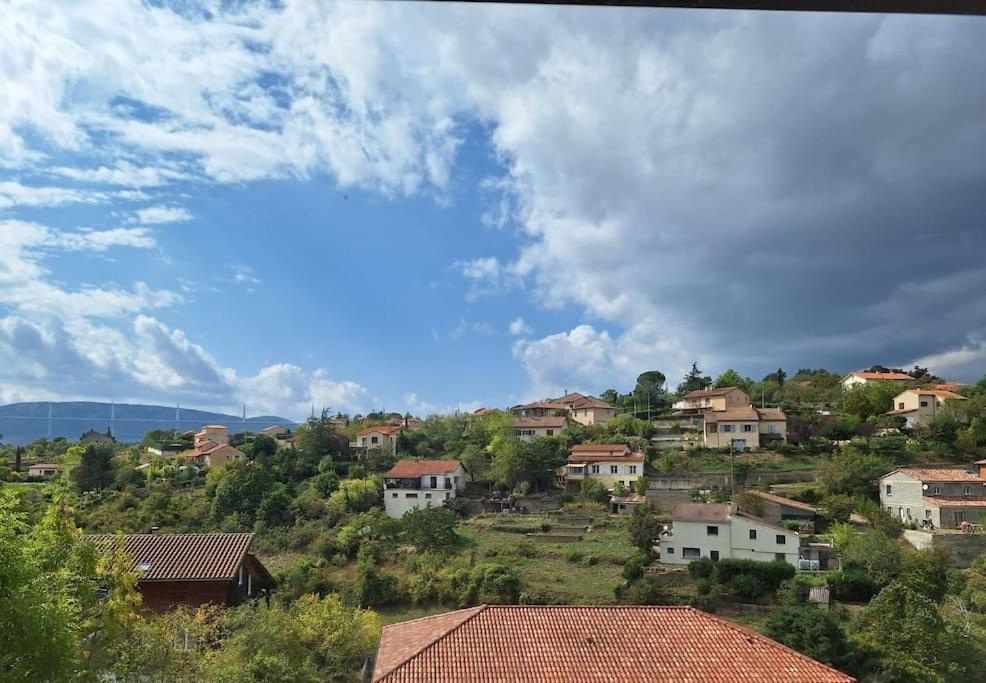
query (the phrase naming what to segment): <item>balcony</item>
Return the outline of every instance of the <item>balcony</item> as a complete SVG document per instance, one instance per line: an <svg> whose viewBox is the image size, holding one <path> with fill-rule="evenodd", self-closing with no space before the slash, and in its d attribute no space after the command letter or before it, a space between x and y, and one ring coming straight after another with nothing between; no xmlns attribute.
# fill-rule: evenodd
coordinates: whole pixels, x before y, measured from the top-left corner
<svg viewBox="0 0 986 683"><path fill-rule="evenodd" d="M385 489L390 490L402 490L441 491L452 491L454 488L450 481L446 484L443 478L438 479L437 486L433 487L427 484L422 484L421 480L416 478L408 479L403 479L387 478L385 481Z"/></svg>

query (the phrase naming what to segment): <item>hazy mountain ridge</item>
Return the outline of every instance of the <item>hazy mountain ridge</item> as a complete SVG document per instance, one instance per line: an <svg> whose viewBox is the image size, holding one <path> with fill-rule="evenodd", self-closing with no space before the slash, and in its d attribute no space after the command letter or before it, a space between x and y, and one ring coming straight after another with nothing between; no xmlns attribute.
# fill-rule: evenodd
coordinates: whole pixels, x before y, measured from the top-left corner
<svg viewBox="0 0 986 683"><path fill-rule="evenodd" d="M182 431L201 427L206 424L224 424L233 432L258 431L274 424L280 424L290 428L297 423L282 417L266 415L246 417L182 407L138 404L91 402L24 402L0 406L0 432L5 443L24 444L41 437L55 438L62 436L74 441L90 429L103 432L110 428L120 442L140 442L147 430L176 428Z"/></svg>

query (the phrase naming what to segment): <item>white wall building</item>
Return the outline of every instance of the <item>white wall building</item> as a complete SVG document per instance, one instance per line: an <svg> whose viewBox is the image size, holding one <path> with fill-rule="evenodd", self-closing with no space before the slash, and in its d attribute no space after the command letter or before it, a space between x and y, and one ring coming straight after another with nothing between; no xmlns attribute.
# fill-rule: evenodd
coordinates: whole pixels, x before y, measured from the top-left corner
<svg viewBox="0 0 986 683"><path fill-rule="evenodd" d="M951 468L898 468L880 478L880 500L882 508L905 523L910 522L923 525L930 522L937 528L954 529L964 522L979 523L986 512L986 460L975 463L979 469Z"/></svg>
<svg viewBox="0 0 986 683"><path fill-rule="evenodd" d="M517 436L522 440L529 440L538 437L544 437L559 436L567 425L567 419L563 416L544 416L542 417L518 417L514 418L513 425Z"/></svg>
<svg viewBox="0 0 986 683"><path fill-rule="evenodd" d="M705 557L715 560L731 558L765 561L782 560L798 567L800 539L798 532L771 524L762 519L736 510L731 503L717 504L701 504L689 503L679 505L674 508L671 527L662 533L660 539L660 561L667 564L684 564Z"/></svg>
<svg viewBox="0 0 986 683"><path fill-rule="evenodd" d="M902 384L915 381L913 377L903 373L893 372L854 371L847 374L841 379L841 384L844 389L850 389L856 386L870 384L876 382L892 382Z"/></svg>
<svg viewBox="0 0 986 683"><path fill-rule="evenodd" d="M388 516L400 519L410 510L430 506L436 507L443 506L464 490L466 481L466 471L459 460L401 460L384 475L385 483L384 496L385 510Z"/></svg>

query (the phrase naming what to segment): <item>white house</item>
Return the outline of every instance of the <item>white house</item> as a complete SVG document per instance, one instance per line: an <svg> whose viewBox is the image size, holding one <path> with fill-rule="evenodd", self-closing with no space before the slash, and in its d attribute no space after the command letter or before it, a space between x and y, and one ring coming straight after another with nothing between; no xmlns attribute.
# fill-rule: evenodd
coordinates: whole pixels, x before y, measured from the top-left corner
<svg viewBox="0 0 986 683"><path fill-rule="evenodd" d="M578 481L586 479L597 479L609 489L613 489L617 482L628 488L644 473L644 454L640 452L631 452L627 444L580 444L573 446L562 473L567 481Z"/></svg>
<svg viewBox="0 0 986 683"><path fill-rule="evenodd" d="M409 510L430 506L443 506L465 489L466 471L459 460L401 460L384 475L385 482L384 497L386 514L393 518L402 518Z"/></svg>
<svg viewBox="0 0 986 683"><path fill-rule="evenodd" d="M58 465L49 463L36 463L28 466L28 476L32 478L48 478L57 474L59 468Z"/></svg>
<svg viewBox="0 0 986 683"><path fill-rule="evenodd" d="M909 521L924 525L930 524L937 528L954 529L964 522L978 523L986 511L986 461L976 462L977 468L920 468L912 467L895 469L880 478L880 500L882 508L905 523Z"/></svg>
<svg viewBox="0 0 986 683"><path fill-rule="evenodd" d="M966 397L948 390L936 389L908 389L895 396L892 410L886 414L904 417L906 422L906 427L910 428L928 424L944 409L946 402L967 400Z"/></svg>
<svg viewBox="0 0 986 683"><path fill-rule="evenodd" d="M841 379L841 383L844 389L850 389L858 385L864 385L876 382L893 382L902 384L908 382L914 382L914 378L906 374L897 372L883 372L855 371L847 374Z"/></svg>
<svg viewBox="0 0 986 683"><path fill-rule="evenodd" d="M774 525L758 517L738 511L731 503L705 504L688 503L676 506L673 511L671 526L660 535L660 557L663 564L684 564L705 557L715 560L728 558L749 559L761 561L783 560L798 567L800 539L798 532Z"/></svg>

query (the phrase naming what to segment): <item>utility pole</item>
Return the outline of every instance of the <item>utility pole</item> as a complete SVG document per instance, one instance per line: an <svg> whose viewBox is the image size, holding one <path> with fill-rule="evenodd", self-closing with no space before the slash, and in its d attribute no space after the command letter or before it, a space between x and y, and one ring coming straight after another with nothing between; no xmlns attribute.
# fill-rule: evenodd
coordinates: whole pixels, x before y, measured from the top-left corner
<svg viewBox="0 0 986 683"><path fill-rule="evenodd" d="M733 498L735 494L735 481L734 468L735 450L731 442L730 449L730 487L731 493L730 498Z"/></svg>

